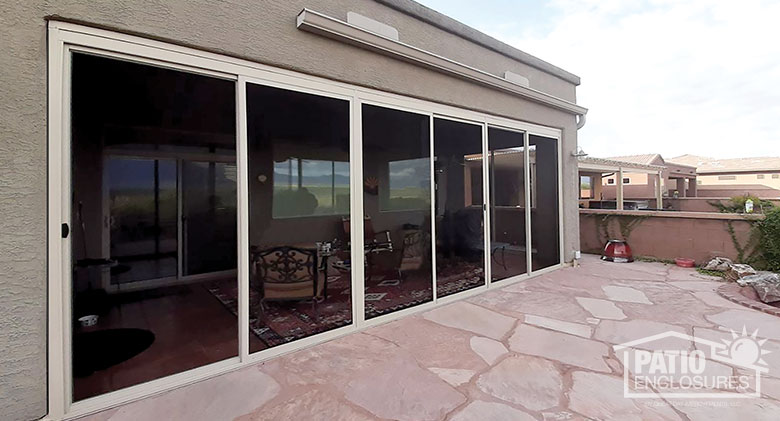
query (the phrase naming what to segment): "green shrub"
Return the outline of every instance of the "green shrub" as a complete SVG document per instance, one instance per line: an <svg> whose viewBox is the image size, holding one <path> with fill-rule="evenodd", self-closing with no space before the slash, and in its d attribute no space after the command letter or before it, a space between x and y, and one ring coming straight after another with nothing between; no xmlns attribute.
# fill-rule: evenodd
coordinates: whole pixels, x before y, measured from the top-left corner
<svg viewBox="0 0 780 421"><path fill-rule="evenodd" d="M759 248L763 262L768 270L776 272L780 272L780 208L775 208L766 212L765 219L757 223L757 228L760 233Z"/></svg>
<svg viewBox="0 0 780 421"><path fill-rule="evenodd" d="M753 195L747 194L743 196L735 196L731 198L728 203L724 203L712 201L708 201L708 203L722 213L732 213L745 214L745 205L748 200L752 200L754 205L753 209L753 213L759 214L768 212L774 208L772 201L765 200Z"/></svg>

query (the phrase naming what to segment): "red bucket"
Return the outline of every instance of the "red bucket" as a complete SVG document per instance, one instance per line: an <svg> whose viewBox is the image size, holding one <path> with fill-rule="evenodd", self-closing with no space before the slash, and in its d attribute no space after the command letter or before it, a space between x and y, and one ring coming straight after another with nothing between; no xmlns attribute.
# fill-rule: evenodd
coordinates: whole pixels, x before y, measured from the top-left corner
<svg viewBox="0 0 780 421"><path fill-rule="evenodd" d="M680 267L687 268L691 268L695 267L695 262L693 259L685 258L676 258L675 261L676 265Z"/></svg>
<svg viewBox="0 0 780 421"><path fill-rule="evenodd" d="M620 240L610 240L605 247L602 256L602 260L618 263L629 263L634 261L633 255L630 247L626 241Z"/></svg>

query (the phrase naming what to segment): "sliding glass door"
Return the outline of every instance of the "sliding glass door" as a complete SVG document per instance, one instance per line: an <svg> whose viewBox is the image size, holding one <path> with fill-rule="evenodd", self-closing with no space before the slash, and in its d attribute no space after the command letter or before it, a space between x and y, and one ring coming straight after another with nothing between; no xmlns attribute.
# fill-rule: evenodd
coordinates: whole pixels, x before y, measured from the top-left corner
<svg viewBox="0 0 780 421"><path fill-rule="evenodd" d="M70 112L69 154L64 154L71 184L62 188L70 202L63 205L72 230L62 254L71 267L51 285L62 288L63 322L65 357L71 358L65 375L67 399L79 401L142 384L126 392L129 397L146 387L166 387L161 378L195 369L193 378L251 362L344 332L346 327L360 328L381 322L376 318L431 304L438 300L561 263L559 139L491 125L503 120L463 111L463 120L439 114L439 106L420 102L420 111L400 107L395 100L361 91L313 84L288 84L284 80L265 80L197 73L78 52L71 55ZM353 264L363 276L353 281Z"/></svg>
<svg viewBox="0 0 780 421"><path fill-rule="evenodd" d="M105 179L107 194L104 199L108 204L108 257L123 266L111 273L111 286L177 276L178 258L178 214L177 167L175 159L150 159L110 156L105 161L107 175ZM84 233L96 229L94 222L87 217L84 201L80 201L77 210L80 230ZM92 254L89 249L82 249L85 256ZM88 243L82 242L82 247L86 247Z"/></svg>
<svg viewBox="0 0 780 421"><path fill-rule="evenodd" d="M237 255L237 175L235 162L195 161L186 160L181 162L182 188L181 220L183 249L182 258L182 273L186 276L222 272L236 269Z"/></svg>
<svg viewBox="0 0 780 421"><path fill-rule="evenodd" d="M525 183L526 164L525 151L525 133L494 127L488 127L488 160L490 204L490 256L492 281L496 282L511 277L528 273L526 225L527 201Z"/></svg>
<svg viewBox="0 0 780 421"><path fill-rule="evenodd" d="M73 234L71 238L71 313L72 399L77 401L238 356L237 316L229 307L229 295L224 291L237 289L236 173L235 163L236 137L236 89L233 81L75 52L72 57L71 124L71 202Z"/></svg>
<svg viewBox="0 0 780 421"><path fill-rule="evenodd" d="M559 190L558 140L554 138L530 135L529 140L531 199L532 205L531 212L532 270L535 271L557 265L561 263L560 251Z"/></svg>
<svg viewBox="0 0 780 421"><path fill-rule="evenodd" d="M363 207L365 278L365 318L369 319L432 301L433 297L431 213L431 185L430 116L371 105L362 104L364 198Z"/></svg>
<svg viewBox="0 0 780 421"><path fill-rule="evenodd" d="M434 160L436 245L436 286L437 298L443 297L485 285L484 257L485 253L482 148L483 129L481 125L461 122L440 118L434 118Z"/></svg>
<svg viewBox="0 0 780 421"><path fill-rule="evenodd" d="M249 185L249 333L249 351L256 352L352 324L352 295L350 241L350 102L345 100L247 83L246 88Z"/></svg>

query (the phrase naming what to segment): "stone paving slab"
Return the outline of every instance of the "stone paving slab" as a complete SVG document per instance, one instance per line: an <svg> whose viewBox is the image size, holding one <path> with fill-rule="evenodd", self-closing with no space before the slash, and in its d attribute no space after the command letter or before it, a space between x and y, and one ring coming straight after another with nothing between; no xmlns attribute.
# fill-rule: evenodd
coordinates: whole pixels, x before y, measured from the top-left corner
<svg viewBox="0 0 780 421"><path fill-rule="evenodd" d="M516 319L504 315L470 303L461 301L438 308L425 313L423 317L427 320L449 327L456 328L476 333L495 339L501 339L509 332L516 322Z"/></svg>
<svg viewBox="0 0 780 421"><path fill-rule="evenodd" d="M558 332L546 330L527 325L520 325L509 340L509 345L511 350L519 353L538 356L558 361L566 364L603 372L612 371L603 359L609 355L609 347L604 343Z"/></svg>
<svg viewBox="0 0 780 421"><path fill-rule="evenodd" d="M720 300L713 291L724 282L688 270L658 263L613 264L585 255L579 268L566 268L343 337L191 385L86 417L89 421L165 419L170 420L265 420L288 419L313 420L573 420L588 419L619 420L780 419L780 318ZM667 331L698 335L716 341L731 339L730 328L740 333L744 324L750 332L757 328L760 337L770 339L763 345L773 353L762 356L770 369L762 384L763 399L734 400L724 407L720 401L624 398L622 355L614 351L613 345ZM641 346L651 350L674 346L693 349L691 342L669 339ZM712 370L726 370L720 366L713 366Z"/></svg>
<svg viewBox="0 0 780 421"><path fill-rule="evenodd" d="M583 297L576 297L577 302L587 311L592 314L593 317L601 319L622 320L626 318L626 316L620 307L616 306L613 302L606 300Z"/></svg>
<svg viewBox="0 0 780 421"><path fill-rule="evenodd" d="M504 401L516 404L533 411L539 411L559 406L563 391L563 375L553 363L545 359L519 355L514 355L504 360L479 378L477 382L478 387L486 393Z"/></svg>
<svg viewBox="0 0 780 421"><path fill-rule="evenodd" d="M531 314L525 316L524 321L527 324L533 325L538 327L545 328L586 338L590 338L592 334L592 327L588 325L584 324L568 322L535 315L529 315Z"/></svg>

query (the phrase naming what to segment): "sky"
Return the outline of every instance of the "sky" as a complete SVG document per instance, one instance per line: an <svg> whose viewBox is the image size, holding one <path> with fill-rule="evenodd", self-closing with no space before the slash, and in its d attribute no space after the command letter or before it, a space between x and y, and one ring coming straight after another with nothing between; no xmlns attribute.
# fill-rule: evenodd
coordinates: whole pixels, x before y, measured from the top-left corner
<svg viewBox="0 0 780 421"><path fill-rule="evenodd" d="M763 156L780 156L780 1L752 0L647 0L552 0L547 2L523 0L415 0L502 41L581 77L581 84L577 89L577 103L589 109L586 126L578 133L579 146L591 156L604 157L658 152L666 158L687 154L724 158Z"/></svg>

